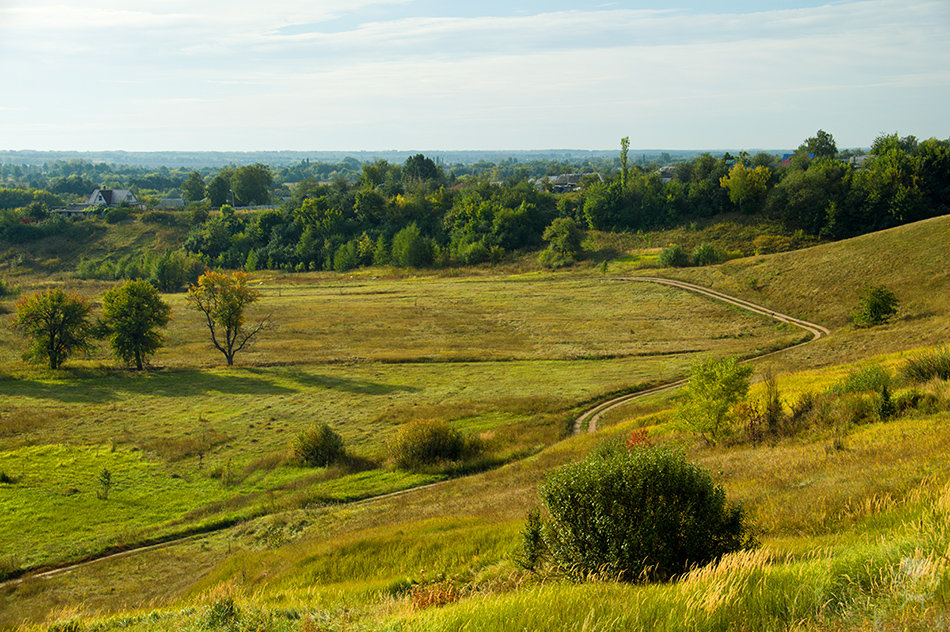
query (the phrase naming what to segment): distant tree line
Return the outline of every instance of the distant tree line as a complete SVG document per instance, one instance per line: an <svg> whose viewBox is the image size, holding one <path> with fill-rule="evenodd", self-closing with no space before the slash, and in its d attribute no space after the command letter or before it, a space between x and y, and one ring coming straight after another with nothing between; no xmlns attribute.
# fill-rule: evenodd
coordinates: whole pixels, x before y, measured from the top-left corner
<svg viewBox="0 0 950 632"><path fill-rule="evenodd" d="M185 253L206 265L235 269L328 270L346 271L363 265L438 266L498 261L513 251L541 248L547 241L545 263L554 266L572 262L578 254L566 247L578 241L576 230L631 231L663 228L729 213L778 219L791 231L836 240L945 213L950 205L950 141L881 134L873 143L870 154L838 151L833 136L821 129L784 162L767 153L714 156L708 153L662 168L628 160L629 139L622 139L620 156L600 164L522 163L514 161L446 167L419 153L400 165L381 160L361 164L349 158L336 165L303 162L274 171L262 164L203 171L161 170L146 173L140 168L108 167L114 172L124 171L128 181L161 186L174 184L192 207L189 231L182 244ZM105 177L101 165L73 160L46 168L49 189L0 188L0 229L0 239L25 241L44 230L44 208L60 196ZM589 169L579 191L556 194L544 175ZM238 212L236 206L272 205L261 212ZM39 220L33 225L24 225L24 218Z"/></svg>

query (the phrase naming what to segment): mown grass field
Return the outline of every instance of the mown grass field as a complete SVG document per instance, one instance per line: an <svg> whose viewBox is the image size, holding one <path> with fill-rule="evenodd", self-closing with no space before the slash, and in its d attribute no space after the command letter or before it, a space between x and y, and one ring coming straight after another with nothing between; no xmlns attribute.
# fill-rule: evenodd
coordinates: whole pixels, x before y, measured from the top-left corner
<svg viewBox="0 0 950 632"><path fill-rule="evenodd" d="M256 500L204 514L198 520L270 503L277 510L193 541L101 563L53 579L34 579L0 589L0 624L81 620L86 627L135 630L937 630L949 620L950 466L950 387L940 379L915 387L895 379L895 398L915 389L938 404L908 410L884 422L862 413L873 409L874 391L837 399L827 394L871 364L896 372L917 349L948 341L948 280L941 264L950 221L941 219L795 253L737 260L713 268L665 271L834 327L832 337L758 362L756 380L767 367L776 375L786 411L807 392L828 398L825 422L809 422L792 435L753 444L737 434L734 441L711 447L687 434L671 420L675 392L639 401L602 421L599 434L563 438L580 403L640 382L683 373L693 359L705 353L744 353L798 335L697 298L609 279L624 274L623 262L610 262L608 277L584 268L551 276L491 278L262 277L265 302L300 301L300 314L324 296L353 327L332 334L354 336L354 348L375 337L387 339L378 320L397 317L404 343L383 350L367 342L358 353L348 347L322 348L291 328L296 364L285 365L263 343L236 370L195 358L201 329L181 327L181 364L172 350L159 363L166 368L141 378L99 367L101 358L78 363L73 372L52 376L26 368L13 357L3 364L7 385L20 386L2 419L20 419L3 438L4 456L25 459L32 451L64 447L88 458L113 458L132 478L152 469L197 472L198 456L176 460L144 446L186 423L207 426L222 440L203 457L202 468L218 467L227 456L245 481L224 489L217 478L194 476L193 494L259 495ZM535 577L513 563L526 510L538 503L537 486L551 468L581 458L603 438L643 428L656 440L678 443L722 483L729 497L744 502L759 526L761 549L728 557L673 584L569 583L552 577ZM500 467L388 498L345 504L289 502L322 486L354 490L394 474L391 469L317 475L264 457L286 450L286 436L306 426L314 409L349 420L340 427L366 459L381 458L386 433L415 416L442 418L498 441L491 449L518 457ZM903 301L899 319L889 325L858 331L846 323L861 282L886 283ZM662 323L670 303L681 298L689 319L666 321L667 340L642 356L612 326L611 299L642 319L628 334ZM412 328L431 315L420 309L467 293L466 318L447 326L437 336ZM470 354L491 340L509 340L508 354L477 363ZM567 304L546 309L542 285ZM105 386L94 401L82 398L101 379ZM592 331L604 338L585 347L579 343ZM570 305L572 296L590 296L588 307ZM709 329L695 329L691 319L712 319ZM128 435L107 436L124 419ZM643 292L654 297L639 306L630 297ZM62 385L69 396L42 398ZM762 334L745 335L748 327L764 327ZM764 288L747 279L770 278Z"/></svg>

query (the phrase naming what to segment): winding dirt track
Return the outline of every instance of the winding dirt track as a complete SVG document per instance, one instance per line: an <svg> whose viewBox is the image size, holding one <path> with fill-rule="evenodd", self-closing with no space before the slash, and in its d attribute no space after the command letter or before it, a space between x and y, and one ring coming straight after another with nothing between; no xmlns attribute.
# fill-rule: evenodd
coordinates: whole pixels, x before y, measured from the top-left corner
<svg viewBox="0 0 950 632"><path fill-rule="evenodd" d="M830 333L828 329L820 325L784 314L742 299L735 297L698 285L682 281L658 277L635 276L618 278L622 281L649 282L657 283L681 289L709 297L757 314L764 315L807 331L812 335L810 339L780 350L767 352L748 358L748 360L758 359L810 343ZM678 380L614 398L600 403L584 412L576 419L573 429L575 435L584 431L585 425L588 432L596 432L598 422L605 413L639 398L679 387L686 383L687 378Z"/></svg>
<svg viewBox="0 0 950 632"><path fill-rule="evenodd" d="M813 335L809 340L777 351L763 353L748 359L758 359L812 342L831 333L825 327L784 314L726 294L687 282L657 277L634 276L619 278L615 280L658 283L700 294L733 305L751 312L767 316L800 328ZM28 579L49 578L68 573L91 565L177 544L189 540L203 538L221 529L209 531L172 539L159 543L133 548L77 563L40 572L28 573L20 577L0 582L0 587L19 584ZM578 417L573 428L574 434L580 434L586 425L589 432L596 432L598 422L604 413L636 399L684 385L686 378L601 402ZM398 496L441 485L450 481L441 481L430 484L354 501L347 504L360 504Z"/></svg>

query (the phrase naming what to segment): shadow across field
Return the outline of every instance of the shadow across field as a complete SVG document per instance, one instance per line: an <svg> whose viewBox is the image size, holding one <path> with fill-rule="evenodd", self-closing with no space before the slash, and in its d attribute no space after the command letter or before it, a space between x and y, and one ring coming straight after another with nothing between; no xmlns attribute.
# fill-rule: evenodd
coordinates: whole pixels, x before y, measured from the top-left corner
<svg viewBox="0 0 950 632"><path fill-rule="evenodd" d="M244 369L239 371L224 373L195 370L179 370L138 375L114 373L106 376L73 376L62 379L43 380L39 379L4 379L0 388L9 396L55 401L66 404L99 404L112 402L120 396L137 395L171 397L191 397L214 393L234 395L281 395L316 389L337 390L355 394L382 395L403 391L418 391L413 387L386 384L371 381L318 374L295 370L274 373L256 369Z"/></svg>

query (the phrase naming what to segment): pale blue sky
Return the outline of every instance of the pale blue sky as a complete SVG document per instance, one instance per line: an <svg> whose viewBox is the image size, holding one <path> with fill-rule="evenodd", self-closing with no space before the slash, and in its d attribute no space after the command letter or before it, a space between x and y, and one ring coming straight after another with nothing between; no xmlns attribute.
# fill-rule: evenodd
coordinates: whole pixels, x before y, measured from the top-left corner
<svg viewBox="0 0 950 632"><path fill-rule="evenodd" d="M872 0L825 2L768 2L626 1L583 3L568 0L455 2L428 0L73 0L0 0L0 65L5 87L0 93L0 149L145 150L311 150L613 148L627 135L634 149L792 148L820 128L833 133L840 147L867 146L881 131L948 138L950 129L950 2L946 0Z"/></svg>

